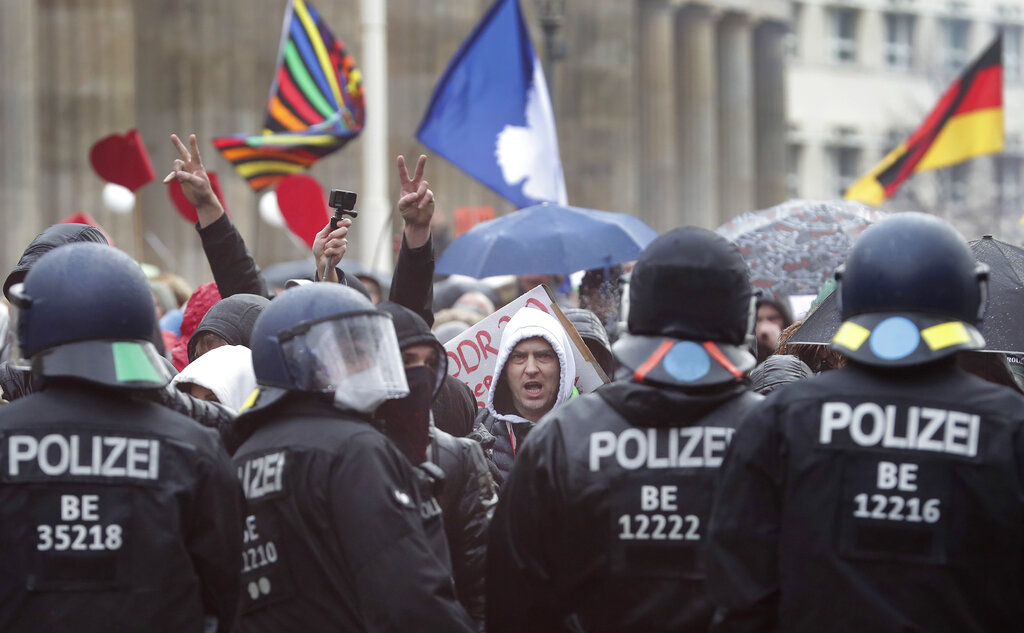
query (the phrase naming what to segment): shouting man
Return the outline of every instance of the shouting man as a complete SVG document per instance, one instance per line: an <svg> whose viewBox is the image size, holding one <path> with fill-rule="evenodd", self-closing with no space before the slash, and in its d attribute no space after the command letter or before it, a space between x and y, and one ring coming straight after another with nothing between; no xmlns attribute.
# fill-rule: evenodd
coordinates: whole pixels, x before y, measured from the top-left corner
<svg viewBox="0 0 1024 633"><path fill-rule="evenodd" d="M486 408L479 413L477 419L497 440L494 449L493 458L503 479L508 475L519 445L540 419L558 405L567 401L573 395L576 370L569 337L557 319L538 309L524 308L518 311L504 327Z"/></svg>

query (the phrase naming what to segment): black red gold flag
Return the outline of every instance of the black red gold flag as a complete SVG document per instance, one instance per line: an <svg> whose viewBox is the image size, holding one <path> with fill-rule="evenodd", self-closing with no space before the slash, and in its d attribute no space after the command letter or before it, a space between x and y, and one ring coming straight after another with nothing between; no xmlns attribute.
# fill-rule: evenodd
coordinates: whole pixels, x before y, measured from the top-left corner
<svg viewBox="0 0 1024 633"><path fill-rule="evenodd" d="M901 185L914 173L948 167L978 156L1002 152L1004 144L1004 127L1002 89L1002 38L998 37L950 86L919 128L888 154L877 165L848 188L843 198L878 206L894 194Z"/></svg>

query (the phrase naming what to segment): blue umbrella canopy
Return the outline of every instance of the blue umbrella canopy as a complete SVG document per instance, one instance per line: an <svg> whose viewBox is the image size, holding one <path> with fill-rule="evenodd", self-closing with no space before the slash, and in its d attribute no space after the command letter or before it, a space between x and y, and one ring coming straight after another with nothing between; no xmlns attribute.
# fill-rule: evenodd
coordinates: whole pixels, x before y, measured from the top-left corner
<svg viewBox="0 0 1024 633"><path fill-rule="evenodd" d="M658 236L657 232L641 220L632 215L547 203L526 208L479 224L452 242L442 255L436 267L437 274L462 274L477 278L508 274L565 274L604 267L636 259L644 248Z"/></svg>

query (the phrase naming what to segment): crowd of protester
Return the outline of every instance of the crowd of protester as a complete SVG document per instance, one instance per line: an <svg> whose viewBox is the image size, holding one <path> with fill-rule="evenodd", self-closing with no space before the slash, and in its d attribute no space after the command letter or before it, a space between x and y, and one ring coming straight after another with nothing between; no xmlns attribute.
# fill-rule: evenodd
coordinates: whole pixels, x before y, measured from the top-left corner
<svg viewBox="0 0 1024 633"><path fill-rule="evenodd" d="M3 285L10 311L0 311L0 543L0 630L5 631L1009 631L1024 621L1024 401L1017 356L982 351L986 274L953 228L932 216L899 213L864 232L837 278L843 324L831 345L788 342L800 325L783 298L755 294L738 248L716 233L685 226L658 236L634 262L584 272L576 288L562 275L523 276L503 287L465 278L434 279L434 200L421 155L411 174L399 156L401 240L391 280L347 264L349 218L316 234L310 261L279 276L261 271L211 189L194 134L187 145L172 134L177 154L170 173L198 212L196 228L215 281L194 288L170 272L149 275L89 225L51 226L33 240ZM516 297L542 283L553 293L566 319L526 306L504 323L487 392L481 396L450 374L445 346ZM577 339L607 383L580 394Z"/></svg>

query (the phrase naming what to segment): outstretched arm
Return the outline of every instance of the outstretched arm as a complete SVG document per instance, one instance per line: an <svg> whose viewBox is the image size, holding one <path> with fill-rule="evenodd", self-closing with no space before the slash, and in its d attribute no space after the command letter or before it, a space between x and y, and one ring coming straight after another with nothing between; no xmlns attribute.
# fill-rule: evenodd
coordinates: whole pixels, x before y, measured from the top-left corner
<svg viewBox="0 0 1024 633"><path fill-rule="evenodd" d="M431 238L430 226L436 205L436 200L427 180L423 178L427 157L420 154L413 176L409 175L404 157L400 155L397 159L398 174L401 185L398 207L404 222L403 241L393 275L389 299L406 307L420 315L429 325L433 324L432 302L433 298L433 277L435 260Z"/></svg>
<svg viewBox="0 0 1024 633"><path fill-rule="evenodd" d="M173 161L173 169L164 179L165 184L177 179L181 184L185 198L196 208L198 219L197 229L221 297L244 293L270 297L268 287L241 236L228 217L214 192L200 155L196 135L190 135L188 149L176 134L170 137L180 157Z"/></svg>

